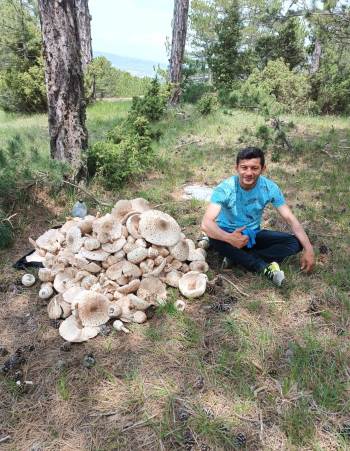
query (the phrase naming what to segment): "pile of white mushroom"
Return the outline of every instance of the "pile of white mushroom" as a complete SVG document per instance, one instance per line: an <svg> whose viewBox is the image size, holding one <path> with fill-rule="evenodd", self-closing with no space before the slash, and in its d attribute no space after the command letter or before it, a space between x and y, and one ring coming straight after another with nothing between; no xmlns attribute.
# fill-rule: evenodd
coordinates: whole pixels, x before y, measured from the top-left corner
<svg viewBox="0 0 350 451"><path fill-rule="evenodd" d="M44 267L39 269L38 277L42 283L38 296L43 299L52 298L48 305L48 314L50 319L65 318L59 328L60 335L66 340L72 342L84 341L94 337L99 333L100 327L112 318L119 318L112 323L114 328L128 332L124 324L132 322L143 323L147 318L146 311L148 307L166 302L167 293L166 286L178 287L183 296L190 298L199 297L205 292L207 277L204 273L208 271L205 250L186 238L175 219L163 212L151 209L147 201L141 198L130 200L119 200L110 213L103 216L87 216L83 218L69 218L61 228L48 230L35 241L30 239L35 248L35 254L41 258ZM179 302L179 308L184 306Z"/></svg>

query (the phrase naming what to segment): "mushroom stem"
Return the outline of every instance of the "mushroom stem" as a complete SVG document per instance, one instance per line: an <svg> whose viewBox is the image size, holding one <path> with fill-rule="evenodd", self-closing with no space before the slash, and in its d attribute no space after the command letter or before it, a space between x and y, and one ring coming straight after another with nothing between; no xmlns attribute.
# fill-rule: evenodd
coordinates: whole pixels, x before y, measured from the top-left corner
<svg viewBox="0 0 350 451"><path fill-rule="evenodd" d="M124 326L123 322L119 320L115 320L113 323L113 328L117 330L118 331L123 331L125 333L130 333L130 331Z"/></svg>

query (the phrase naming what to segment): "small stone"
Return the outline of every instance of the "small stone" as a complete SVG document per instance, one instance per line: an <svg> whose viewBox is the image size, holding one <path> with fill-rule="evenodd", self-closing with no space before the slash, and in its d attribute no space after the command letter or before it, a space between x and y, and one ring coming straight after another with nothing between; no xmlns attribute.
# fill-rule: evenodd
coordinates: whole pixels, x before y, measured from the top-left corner
<svg viewBox="0 0 350 451"><path fill-rule="evenodd" d="M1 346L0 347L0 357L3 357L9 354L9 352L5 347Z"/></svg>
<svg viewBox="0 0 350 451"><path fill-rule="evenodd" d="M96 363L96 361L93 355L92 354L88 354L84 356L82 364L83 364L83 366L89 369L93 367Z"/></svg>
<svg viewBox="0 0 350 451"><path fill-rule="evenodd" d="M106 336L110 335L110 334L112 330L111 326L107 325L108 324L104 324L99 327L99 332L102 336Z"/></svg>
<svg viewBox="0 0 350 451"><path fill-rule="evenodd" d="M199 389L199 390L203 389L204 385L204 380L203 375L202 377L201 375L197 377L195 382L194 384L194 388Z"/></svg>
<svg viewBox="0 0 350 451"><path fill-rule="evenodd" d="M64 352L68 352L71 351L72 347L72 343L68 342L63 343L60 347L60 350Z"/></svg>

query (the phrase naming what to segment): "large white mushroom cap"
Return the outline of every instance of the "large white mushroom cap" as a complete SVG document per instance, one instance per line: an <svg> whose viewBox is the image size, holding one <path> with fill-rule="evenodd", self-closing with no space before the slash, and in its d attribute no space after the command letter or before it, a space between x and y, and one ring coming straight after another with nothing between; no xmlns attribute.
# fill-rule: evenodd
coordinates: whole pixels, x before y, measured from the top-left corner
<svg viewBox="0 0 350 451"><path fill-rule="evenodd" d="M156 245L165 246L174 246L180 239L181 229L177 222L169 215L160 211L154 210L148 210L140 215L139 230L143 238L144 238L149 242Z"/></svg>
<svg viewBox="0 0 350 451"><path fill-rule="evenodd" d="M155 303L156 302L160 303L167 298L166 286L162 281L155 277L150 277L142 280L140 284L139 288L137 292L137 296L141 298L146 300L146 301Z"/></svg>
<svg viewBox="0 0 350 451"><path fill-rule="evenodd" d="M182 277L179 281L179 290L185 297L190 298L195 298L199 297L205 293L206 287L206 283L208 279L205 274L194 271L190 271L182 276Z"/></svg>
<svg viewBox="0 0 350 451"><path fill-rule="evenodd" d="M79 299L77 304L78 314L83 326L97 326L101 325L105 323L109 320L109 305L110 303L108 299L104 294L96 292L90 290L86 290L78 295Z"/></svg>
<svg viewBox="0 0 350 451"><path fill-rule="evenodd" d="M93 338L97 336L99 332L99 327L90 327L92 326L83 327L80 322L76 319L74 315L70 315L69 317L64 320L61 324L59 328L59 332L62 338L63 338L67 341L72 342L81 342L86 341L91 338Z"/></svg>

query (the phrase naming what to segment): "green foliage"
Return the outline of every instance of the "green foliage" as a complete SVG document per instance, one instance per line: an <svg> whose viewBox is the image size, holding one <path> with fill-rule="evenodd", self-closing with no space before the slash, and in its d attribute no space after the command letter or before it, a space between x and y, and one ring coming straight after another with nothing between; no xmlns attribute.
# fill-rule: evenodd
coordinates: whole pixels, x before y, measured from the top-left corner
<svg viewBox="0 0 350 451"><path fill-rule="evenodd" d="M267 65L269 61L281 58L286 62L290 69L297 67L305 61L305 47L304 49L305 32L303 29L299 18L294 17L284 22L280 23L277 21L273 28L270 28L268 32L260 37L258 39L255 46L255 51L257 55L258 67L263 68Z"/></svg>
<svg viewBox="0 0 350 451"><path fill-rule="evenodd" d="M212 91L213 87L207 83L201 82L194 82L192 83L188 83L185 87L182 93L181 100L186 103L196 103L201 97L207 93Z"/></svg>
<svg viewBox="0 0 350 451"><path fill-rule="evenodd" d="M130 176L142 173L148 168L154 157L151 145L150 133L147 119L143 117L139 117L132 123L128 121L124 126L118 128L110 133L107 140L98 142L93 145L89 153L88 164L89 172L92 176L95 173L102 177L102 182L109 188L120 187Z"/></svg>
<svg viewBox="0 0 350 451"><path fill-rule="evenodd" d="M211 113L217 109L218 107L218 102L217 95L213 93L205 93L199 100L197 104L197 111L202 115L207 115Z"/></svg>
<svg viewBox="0 0 350 451"><path fill-rule="evenodd" d="M324 49L324 54L320 64L319 70L311 77L312 93L312 97L316 102L319 109L322 113L330 114L341 113L350 113L350 53L342 46L328 44Z"/></svg>
<svg viewBox="0 0 350 451"><path fill-rule="evenodd" d="M87 100L99 99L107 97L113 97L143 95L146 91L150 84L150 79L147 77L142 78L133 76L127 72L114 68L109 60L102 56L100 56L93 59L89 65L85 75L85 89Z"/></svg>
<svg viewBox="0 0 350 451"><path fill-rule="evenodd" d="M0 53L1 63L0 72L0 105L5 111L22 112L31 112L44 111L47 106L46 92L43 61L41 55L41 38L38 18L35 5L32 1L6 0L0 0L0 7Z"/></svg>
<svg viewBox="0 0 350 451"><path fill-rule="evenodd" d="M289 69L289 68L282 59L273 61L269 61L266 67L262 70L255 69L246 81L241 84L239 89L232 91L229 97L229 101L232 106L249 107L259 107L265 115L275 116L283 112L293 112L304 113L309 111L314 107L313 102L308 99L310 88L307 77L301 73L297 73Z"/></svg>
<svg viewBox="0 0 350 451"><path fill-rule="evenodd" d="M101 178L102 183L109 188L121 187L126 180L132 176L145 172L151 165L155 157L152 145L152 139L159 137L159 133L151 129L150 122L160 119L166 107L168 91L162 89L156 77L152 82L148 90L143 98L134 98L127 118L108 132L106 140L97 142L90 148L88 156L88 168L90 176L97 175Z"/></svg>
<svg viewBox="0 0 350 451"><path fill-rule="evenodd" d="M284 412L282 420L282 428L293 445L306 445L313 438L315 431L315 420L314 416L306 400L299 400L296 404L290 407Z"/></svg>
<svg viewBox="0 0 350 451"><path fill-rule="evenodd" d="M160 119L166 107L169 96L169 86L161 86L157 78L154 78L151 83L144 97L142 98L138 97L134 97L132 103L130 113L130 117L143 116L150 121L156 121Z"/></svg>
<svg viewBox="0 0 350 451"><path fill-rule="evenodd" d="M7 219L6 220L6 216L2 210L0 208L0 249L4 249L8 247L12 244L13 240L13 231L11 225Z"/></svg>
<svg viewBox="0 0 350 451"><path fill-rule="evenodd" d="M48 152L44 155L40 153L37 147L31 146L24 142L20 135L16 134L8 139L0 148L0 203L6 204L9 198L13 199L19 196L23 193L23 187L28 183L33 182L37 177L38 172L45 172L49 174L51 183L54 183L62 177L62 174L66 169L64 165L56 160L53 160L49 157Z"/></svg>
<svg viewBox="0 0 350 451"><path fill-rule="evenodd" d="M212 72L214 84L218 87L229 86L239 78L242 74L246 72L243 55L240 51L241 28L242 28L239 9L237 2L233 2L230 6L225 9L222 17L219 21L215 28L217 35L217 40L211 44L208 50L208 63Z"/></svg>

